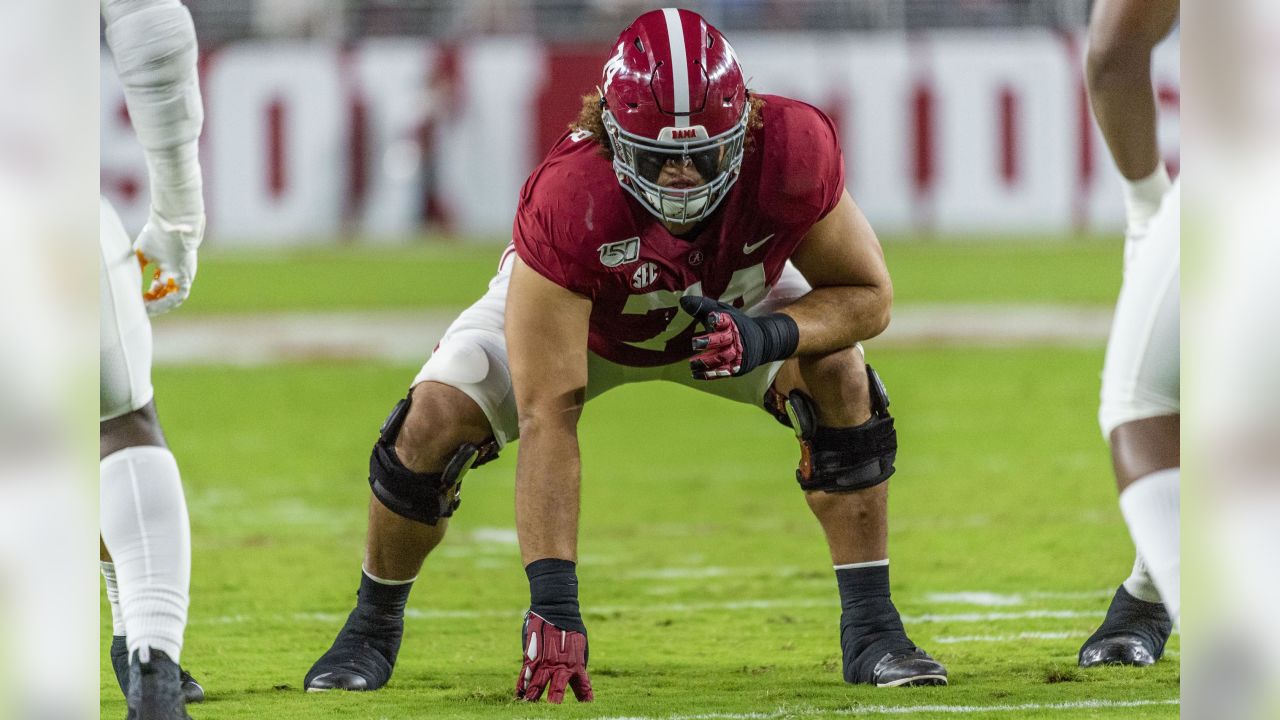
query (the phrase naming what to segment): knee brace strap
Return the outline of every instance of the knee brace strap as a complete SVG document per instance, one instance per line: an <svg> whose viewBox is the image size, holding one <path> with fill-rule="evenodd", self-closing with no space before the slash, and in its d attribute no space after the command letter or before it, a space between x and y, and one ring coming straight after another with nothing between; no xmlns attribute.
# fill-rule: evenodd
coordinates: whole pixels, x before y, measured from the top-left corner
<svg viewBox="0 0 1280 720"><path fill-rule="evenodd" d="M463 476L470 469L497 457L497 444L492 439L478 446L471 443L463 443L449 458L443 472L419 473L406 468L399 459L394 448L395 440L407 416L411 402L411 396L399 401L382 427L371 454L369 481L374 496L391 511L408 519L434 526L443 518L450 517L460 504L460 492Z"/></svg>
<svg viewBox="0 0 1280 720"><path fill-rule="evenodd" d="M863 424L848 428L819 427L813 399L796 389L784 398L772 389L766 406L781 422L795 429L801 448L801 459L795 476L804 491L848 492L872 487L888 480L894 472L897 443L893 419L888 411L889 399L877 373L867 365L870 389L872 418Z"/></svg>

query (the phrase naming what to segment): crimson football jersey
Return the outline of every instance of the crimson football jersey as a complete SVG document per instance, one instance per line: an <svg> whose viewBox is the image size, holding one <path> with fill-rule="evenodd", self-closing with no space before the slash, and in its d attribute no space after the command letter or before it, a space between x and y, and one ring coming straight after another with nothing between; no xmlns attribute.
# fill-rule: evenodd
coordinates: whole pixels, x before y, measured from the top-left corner
<svg viewBox="0 0 1280 720"><path fill-rule="evenodd" d="M677 307L682 295L703 295L748 309L763 299L780 277L785 264L810 228L836 206L844 189L844 165L835 127L823 113L802 101L762 94L762 127L749 131L751 143L742 163L740 176L716 212L685 238L677 237L620 186L609 161L600 154L596 139L587 133L565 133L522 187L512 238L521 261L556 284L592 299L588 348L608 361L631 366L656 366L689 359L696 321Z"/></svg>

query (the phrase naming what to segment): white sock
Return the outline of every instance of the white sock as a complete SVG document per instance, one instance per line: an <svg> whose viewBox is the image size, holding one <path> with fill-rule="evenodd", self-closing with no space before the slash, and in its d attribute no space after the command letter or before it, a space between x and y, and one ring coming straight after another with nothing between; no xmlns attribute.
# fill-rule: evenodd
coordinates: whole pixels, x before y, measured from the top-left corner
<svg viewBox="0 0 1280 720"><path fill-rule="evenodd" d="M113 635L121 636L125 635L123 616L120 605L118 585L113 562L100 562L101 573L105 581L106 591L112 617Z"/></svg>
<svg viewBox="0 0 1280 720"><path fill-rule="evenodd" d="M1180 468L1171 468L1146 475L1128 486L1120 495L1120 506L1136 547L1173 621L1178 624L1180 608Z"/></svg>
<svg viewBox="0 0 1280 720"><path fill-rule="evenodd" d="M416 575L411 578L404 580L400 580L384 579L374 575L362 566L362 571L364 575L374 582L382 585L393 586L401 586L411 584L417 580L418 576Z"/></svg>
<svg viewBox="0 0 1280 720"><path fill-rule="evenodd" d="M1135 558L1134 565L1130 576L1124 581L1123 585L1130 595L1139 600L1154 603L1162 602L1160 594L1141 555L1137 554Z"/></svg>
<svg viewBox="0 0 1280 720"><path fill-rule="evenodd" d="M175 662L179 661L189 602L190 563L190 532L186 504L176 461L167 448L137 445L108 455L100 464L100 520L102 537L114 561L125 633L130 654L142 650L143 660L150 656L147 647L163 651Z"/></svg>
<svg viewBox="0 0 1280 720"><path fill-rule="evenodd" d="M887 567L889 564L889 560L887 558L882 560L862 562L839 565L833 565L833 569L837 570L850 569L857 569L871 567L879 567L883 566Z"/></svg>

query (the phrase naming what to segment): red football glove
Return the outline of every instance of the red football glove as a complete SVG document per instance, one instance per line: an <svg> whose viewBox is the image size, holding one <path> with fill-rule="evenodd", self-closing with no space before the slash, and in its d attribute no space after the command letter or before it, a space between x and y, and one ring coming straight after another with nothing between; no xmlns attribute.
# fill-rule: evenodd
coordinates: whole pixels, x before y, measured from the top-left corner
<svg viewBox="0 0 1280 720"><path fill-rule="evenodd" d="M744 352L742 337L736 324L731 316L726 313L711 312L702 320L706 325L706 332L695 337L692 342L693 349L699 353L690 360L691 369L697 379L712 379L720 377L728 377L739 374L742 368Z"/></svg>
<svg viewBox="0 0 1280 720"><path fill-rule="evenodd" d="M589 702L595 698L586 667L587 637L581 632L562 630L535 613L530 612L526 615L523 635L525 651L523 664L516 686L516 698L528 701L538 701L545 689L547 702L558 704L563 701L566 687L570 687L579 702Z"/></svg>
<svg viewBox="0 0 1280 720"><path fill-rule="evenodd" d="M690 368L695 379L710 380L720 378L745 375L761 365L790 357L796 350L799 338L797 324L790 316L778 313L754 317L725 303L701 296L685 296L680 299L681 308L704 325L704 333L693 336L692 349L696 354L690 359Z"/></svg>

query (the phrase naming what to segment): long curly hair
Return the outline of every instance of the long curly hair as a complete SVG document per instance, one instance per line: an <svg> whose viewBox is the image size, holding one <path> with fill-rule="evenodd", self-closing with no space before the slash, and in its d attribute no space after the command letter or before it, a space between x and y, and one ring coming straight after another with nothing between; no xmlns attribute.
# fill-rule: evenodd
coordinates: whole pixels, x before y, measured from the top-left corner
<svg viewBox="0 0 1280 720"><path fill-rule="evenodd" d="M613 156L612 148L607 140L602 118L603 106L599 89L582 96L582 103L578 117L568 127L574 131L590 133L599 148L600 155L612 162ZM744 153L751 153L753 146L753 131L763 127L762 110L765 101L748 90L748 100L750 104L747 123L747 133L744 139Z"/></svg>

